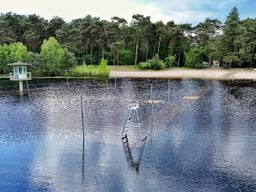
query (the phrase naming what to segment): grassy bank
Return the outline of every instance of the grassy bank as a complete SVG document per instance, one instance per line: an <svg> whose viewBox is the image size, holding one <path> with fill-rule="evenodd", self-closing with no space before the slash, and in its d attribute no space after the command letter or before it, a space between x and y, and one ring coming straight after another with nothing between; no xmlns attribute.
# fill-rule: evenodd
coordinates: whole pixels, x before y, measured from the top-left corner
<svg viewBox="0 0 256 192"><path fill-rule="evenodd" d="M65 76L70 77L108 77L110 72L110 70L107 64L107 61L103 59L99 65L80 65L76 66L65 73Z"/></svg>

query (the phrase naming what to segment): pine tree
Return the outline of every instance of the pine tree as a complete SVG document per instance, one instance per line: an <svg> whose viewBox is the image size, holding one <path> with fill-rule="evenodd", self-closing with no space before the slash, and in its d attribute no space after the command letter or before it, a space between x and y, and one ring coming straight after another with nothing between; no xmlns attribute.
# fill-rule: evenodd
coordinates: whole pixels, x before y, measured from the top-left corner
<svg viewBox="0 0 256 192"><path fill-rule="evenodd" d="M236 39L238 35L239 22L240 22L238 10L236 7L234 7L229 14L225 22L225 26L223 31L222 44L222 51L224 56L223 61L224 59L224 62L229 64L229 66L230 68L233 63L239 63L238 52L238 47L236 44Z"/></svg>

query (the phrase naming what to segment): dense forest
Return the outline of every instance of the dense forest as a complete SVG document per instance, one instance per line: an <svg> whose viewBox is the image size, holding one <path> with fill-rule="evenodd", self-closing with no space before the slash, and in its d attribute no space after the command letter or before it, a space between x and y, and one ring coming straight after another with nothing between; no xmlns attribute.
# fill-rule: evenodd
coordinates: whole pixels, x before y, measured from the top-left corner
<svg viewBox="0 0 256 192"><path fill-rule="evenodd" d="M14 62L18 60L22 60L34 63L37 68L56 75L78 64L95 64L99 63L101 59L107 60L110 65L140 65L147 68L148 63L158 62L166 67L170 67L174 66L179 67L183 66L188 67L200 68L204 65L211 66L214 60L219 61L221 65L228 67L256 67L256 19L249 18L241 21L236 7L231 10L224 24L222 24L219 20L206 18L204 21L195 26L188 24L176 24L172 21L165 23L161 21L153 23L149 16L144 16L139 14L133 15L131 22L129 24L124 18L114 17L109 21L87 15L86 17L66 22L61 17L54 17L49 21L37 15L20 15L13 13L0 14L0 73L4 73L8 72L7 63Z"/></svg>

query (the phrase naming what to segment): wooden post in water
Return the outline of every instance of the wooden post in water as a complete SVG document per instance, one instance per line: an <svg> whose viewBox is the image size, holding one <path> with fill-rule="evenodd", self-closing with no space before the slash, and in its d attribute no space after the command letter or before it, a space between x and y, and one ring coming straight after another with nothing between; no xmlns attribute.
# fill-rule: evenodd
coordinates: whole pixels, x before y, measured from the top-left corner
<svg viewBox="0 0 256 192"><path fill-rule="evenodd" d="M20 96L23 96L24 95L23 86L23 81L20 80L19 83L19 88Z"/></svg>
<svg viewBox="0 0 256 192"><path fill-rule="evenodd" d="M66 81L67 79L67 85L68 89L70 89L69 80L67 76Z"/></svg>

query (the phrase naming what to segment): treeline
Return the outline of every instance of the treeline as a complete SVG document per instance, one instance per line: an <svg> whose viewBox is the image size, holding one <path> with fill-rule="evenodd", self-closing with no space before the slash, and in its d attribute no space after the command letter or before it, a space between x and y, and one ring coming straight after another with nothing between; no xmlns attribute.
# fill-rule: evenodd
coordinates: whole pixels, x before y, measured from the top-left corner
<svg viewBox="0 0 256 192"><path fill-rule="evenodd" d="M249 18L241 21L236 6L230 12L224 24L216 19L207 19L195 26L188 24L176 24L172 21L165 24L161 21L154 23L150 19L150 17L137 14L132 17L132 21L129 24L124 18L114 17L110 21L102 20L97 17L87 16L67 23L61 18L55 17L49 21L37 15L20 15L12 13L0 14L0 43L2 47L14 43L19 42L26 46L29 52L34 53L35 59L37 54L41 54L42 43L51 37L55 38L67 55L74 55L76 63L96 64L103 58L108 60L108 64L119 65L136 65L140 63L156 57L164 61L175 58L175 61L170 64L172 66L203 67L202 63L207 63L210 67L214 60L218 60L223 66L236 67L255 67L256 59L256 20ZM0 51L0 63L2 57Z"/></svg>

